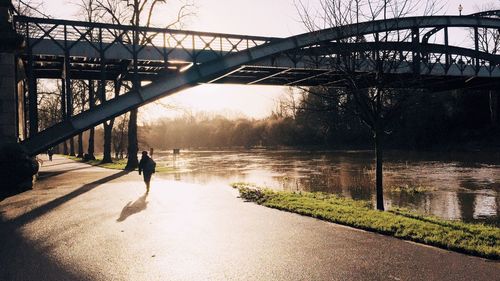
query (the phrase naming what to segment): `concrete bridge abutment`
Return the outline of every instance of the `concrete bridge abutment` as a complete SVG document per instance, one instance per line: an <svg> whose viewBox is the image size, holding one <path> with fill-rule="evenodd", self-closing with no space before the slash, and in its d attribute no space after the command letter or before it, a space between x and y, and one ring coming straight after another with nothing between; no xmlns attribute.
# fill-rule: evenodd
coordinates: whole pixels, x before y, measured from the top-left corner
<svg viewBox="0 0 500 281"><path fill-rule="evenodd" d="M26 153L18 142L23 135L20 131L22 130L24 122L19 116L23 116L23 102L18 95L17 86L17 68L16 53L22 48L23 37L16 33L12 23L12 6L10 0L0 0L0 183L0 200L4 197L29 189L32 185L33 176L38 170L38 163Z"/></svg>

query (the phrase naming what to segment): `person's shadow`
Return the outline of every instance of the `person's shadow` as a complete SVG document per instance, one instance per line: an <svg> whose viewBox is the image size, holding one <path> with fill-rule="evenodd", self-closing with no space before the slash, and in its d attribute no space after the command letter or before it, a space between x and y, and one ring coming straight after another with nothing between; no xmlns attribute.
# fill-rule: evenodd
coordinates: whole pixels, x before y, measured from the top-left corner
<svg viewBox="0 0 500 281"><path fill-rule="evenodd" d="M125 206L122 210L120 216L117 220L117 222L122 222L132 215L140 212L145 210L147 207L148 201L146 201L148 193L145 193L144 195L140 197L135 201L134 202L130 201Z"/></svg>

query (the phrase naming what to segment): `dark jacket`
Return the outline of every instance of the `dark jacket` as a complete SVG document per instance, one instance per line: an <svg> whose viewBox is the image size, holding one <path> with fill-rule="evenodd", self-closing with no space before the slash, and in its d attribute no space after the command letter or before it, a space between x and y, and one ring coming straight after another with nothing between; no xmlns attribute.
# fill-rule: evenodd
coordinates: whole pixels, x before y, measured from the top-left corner
<svg viewBox="0 0 500 281"><path fill-rule="evenodd" d="M140 175L142 171L143 172L146 174L150 174L155 173L156 162L148 156L144 156L146 157L142 157L139 163L139 173Z"/></svg>

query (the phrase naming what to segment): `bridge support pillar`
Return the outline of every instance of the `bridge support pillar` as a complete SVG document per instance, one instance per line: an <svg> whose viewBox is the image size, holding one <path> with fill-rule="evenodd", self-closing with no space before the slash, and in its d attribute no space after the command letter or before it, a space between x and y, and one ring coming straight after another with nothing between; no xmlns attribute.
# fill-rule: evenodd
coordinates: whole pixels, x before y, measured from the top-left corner
<svg viewBox="0 0 500 281"><path fill-rule="evenodd" d="M16 88L16 59L15 52L21 47L22 39L14 30L11 19L11 5L9 0L0 0L0 83L0 145L7 143L18 142L19 125L18 100Z"/></svg>

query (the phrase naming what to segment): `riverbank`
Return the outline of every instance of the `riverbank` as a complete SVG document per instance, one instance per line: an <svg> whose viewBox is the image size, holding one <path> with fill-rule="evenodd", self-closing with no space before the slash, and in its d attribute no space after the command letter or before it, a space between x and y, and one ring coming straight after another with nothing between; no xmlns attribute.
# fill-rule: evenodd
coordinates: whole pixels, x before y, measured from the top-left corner
<svg viewBox="0 0 500 281"><path fill-rule="evenodd" d="M374 210L369 202L363 201L357 201L340 197L332 194L298 192L300 193L275 191L267 189L262 189L252 184L236 183L231 186L239 190L241 198L268 207L291 212L361 229L379 233L407 240L468 254L496 260L500 259L500 228L478 224L472 224L455 221L444 220L428 216L424 216L400 209L396 209L384 212Z"/></svg>

